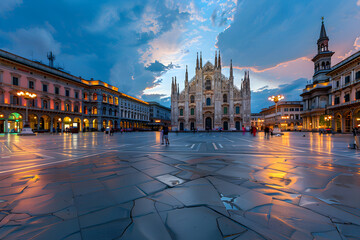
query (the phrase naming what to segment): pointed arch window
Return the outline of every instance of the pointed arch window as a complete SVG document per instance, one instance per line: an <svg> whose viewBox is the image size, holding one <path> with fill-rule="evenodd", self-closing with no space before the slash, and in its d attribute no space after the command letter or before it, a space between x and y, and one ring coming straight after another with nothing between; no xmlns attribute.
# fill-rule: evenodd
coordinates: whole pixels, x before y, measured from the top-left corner
<svg viewBox="0 0 360 240"><path fill-rule="evenodd" d="M211 90L211 80L209 79L208 78L205 82L205 89L207 90Z"/></svg>
<svg viewBox="0 0 360 240"><path fill-rule="evenodd" d="M192 116L193 114L194 116L194 108L191 108L190 112Z"/></svg>
<svg viewBox="0 0 360 240"><path fill-rule="evenodd" d="M195 98L194 95L191 95L190 98L190 103L194 103L195 102Z"/></svg>
<svg viewBox="0 0 360 240"><path fill-rule="evenodd" d="M239 114L240 112L240 107L238 106L236 106L235 110L236 114Z"/></svg>
<svg viewBox="0 0 360 240"><path fill-rule="evenodd" d="M227 100L227 94L224 94L223 97L223 102L225 103L229 102Z"/></svg>

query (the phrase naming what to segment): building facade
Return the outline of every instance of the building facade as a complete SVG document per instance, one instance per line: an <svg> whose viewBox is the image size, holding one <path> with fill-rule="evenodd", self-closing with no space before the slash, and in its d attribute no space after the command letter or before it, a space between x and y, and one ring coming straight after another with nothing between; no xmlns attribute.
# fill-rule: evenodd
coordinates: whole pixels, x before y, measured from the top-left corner
<svg viewBox="0 0 360 240"><path fill-rule="evenodd" d="M332 125L333 130L337 132L346 133L351 132L353 128L360 128L360 50L337 64L327 73L331 80L332 89L329 95L331 100L331 106L328 107L327 114L329 114Z"/></svg>
<svg viewBox="0 0 360 240"><path fill-rule="evenodd" d="M264 115L260 113L252 113L251 116L251 127L256 127L257 130L264 130L265 125L264 122Z"/></svg>
<svg viewBox="0 0 360 240"><path fill-rule="evenodd" d="M0 133L16 132L20 132L27 116L31 128L36 131L62 131L72 129L79 131L96 130L101 130L107 127L120 128L120 127L129 128L144 126L149 122L149 104L141 100L119 92L117 88L99 80L85 80L49 66L23 58L5 51L0 50ZM19 92L29 92L37 95L34 99L25 99L24 96L18 95Z"/></svg>
<svg viewBox="0 0 360 240"><path fill-rule="evenodd" d="M302 124L301 113L303 110L303 105L302 101L279 101L277 105L277 111L275 104L267 108L262 109L260 113L263 117L264 121L264 125L269 127L273 129L277 125L282 131L291 130L289 131L298 130L302 130Z"/></svg>
<svg viewBox="0 0 360 240"><path fill-rule="evenodd" d="M314 63L314 74L309 84L307 84L301 95L303 99L303 111L301 115L303 119L303 126L304 130L316 131L330 127L331 123L326 116L326 111L327 107L331 105L331 83L330 78L327 74L331 71L331 58L334 52L330 51L328 43L329 39L326 33L324 22L322 22L319 38L317 42L317 54L312 60Z"/></svg>
<svg viewBox="0 0 360 240"><path fill-rule="evenodd" d="M150 118L150 122L148 124L149 127L154 130L159 130L162 125L163 127L166 123L169 127L171 124L171 109L161 105L159 103L155 102L149 102L149 107L150 115L149 113Z"/></svg>
<svg viewBox="0 0 360 240"><path fill-rule="evenodd" d="M250 102L251 98L250 93L250 83L249 72L245 72L245 76L241 84L241 89L234 85L234 80L232 62L230 65L230 75L228 79L221 73L221 56L215 53L215 58L214 65L208 61L204 66L202 63L202 56L200 52L200 61L198 55L196 62L195 75L189 82L187 67L185 75L185 88L180 92L175 76L172 82L171 91L171 124L173 130L190 130L194 129L203 130L213 130L222 128L224 130L240 130L243 126L248 127L251 125L250 120Z"/></svg>

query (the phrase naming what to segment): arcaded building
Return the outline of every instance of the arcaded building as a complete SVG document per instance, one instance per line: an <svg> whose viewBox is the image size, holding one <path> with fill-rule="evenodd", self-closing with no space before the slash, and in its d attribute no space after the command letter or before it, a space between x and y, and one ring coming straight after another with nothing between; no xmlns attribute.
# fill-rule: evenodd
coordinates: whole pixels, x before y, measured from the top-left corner
<svg viewBox="0 0 360 240"><path fill-rule="evenodd" d="M185 74L185 87L181 92L175 78L173 78L171 90L171 121L172 129L183 131L195 129L202 130L215 130L219 129L228 130L240 130L242 126L247 127L251 125L250 119L251 109L250 83L249 72L245 72L244 80L243 78L240 88L234 85L234 80L232 64L230 62L230 74L229 79L222 74L221 58L220 54L215 53L215 59L214 64L207 62L204 66L202 63L202 56L200 52L200 60L197 55L195 72L195 76L189 81L187 67Z"/></svg>

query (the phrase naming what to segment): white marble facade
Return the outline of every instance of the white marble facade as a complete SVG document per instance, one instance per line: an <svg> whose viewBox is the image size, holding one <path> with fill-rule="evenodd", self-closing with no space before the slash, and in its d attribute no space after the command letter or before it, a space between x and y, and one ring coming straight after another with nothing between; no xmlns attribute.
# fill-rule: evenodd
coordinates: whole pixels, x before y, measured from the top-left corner
<svg viewBox="0 0 360 240"><path fill-rule="evenodd" d="M195 129L200 130L216 130L220 129L227 130L240 130L244 127L249 127L251 124L250 120L251 108L250 83L249 72L246 72L240 88L234 85L234 80L232 64L230 62L230 74L229 78L225 77L221 71L221 56L215 53L215 64L208 62L203 66L201 52L200 55L200 61L197 55L195 75L189 82L187 68L185 75L185 88L180 92L176 77L172 80L171 103L171 114L172 130L178 130L183 131Z"/></svg>

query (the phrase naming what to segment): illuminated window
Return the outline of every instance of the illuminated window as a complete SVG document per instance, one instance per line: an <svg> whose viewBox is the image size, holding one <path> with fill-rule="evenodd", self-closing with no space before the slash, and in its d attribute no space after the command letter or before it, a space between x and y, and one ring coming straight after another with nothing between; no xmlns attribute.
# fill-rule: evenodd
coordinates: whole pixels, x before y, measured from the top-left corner
<svg viewBox="0 0 360 240"><path fill-rule="evenodd" d="M93 100L97 100L97 93L93 93Z"/></svg>

